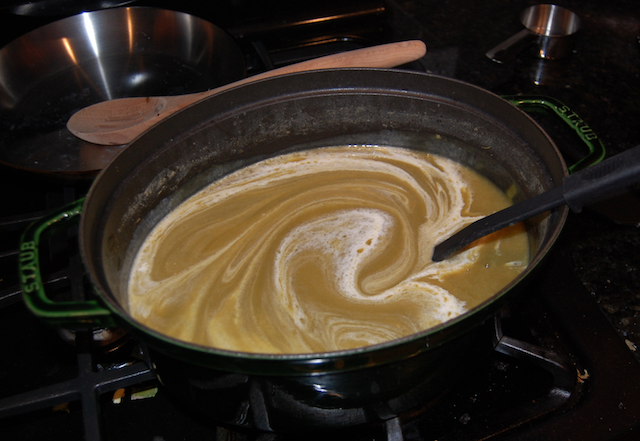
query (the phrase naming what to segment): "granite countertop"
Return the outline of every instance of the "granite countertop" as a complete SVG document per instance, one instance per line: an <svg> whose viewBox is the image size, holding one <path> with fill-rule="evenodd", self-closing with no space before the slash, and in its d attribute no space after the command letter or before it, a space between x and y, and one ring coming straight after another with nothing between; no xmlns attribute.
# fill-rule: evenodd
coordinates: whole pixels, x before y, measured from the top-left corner
<svg viewBox="0 0 640 441"><path fill-rule="evenodd" d="M554 3L577 13L581 20L581 28L576 35L574 52L560 60L537 59L533 48L524 51L515 60L501 64L489 60L484 53L524 28L519 20L520 12L537 2L516 0L492 0L484 2L471 2L463 0L426 1L406 0L387 0L387 9L398 32L397 38L419 38L427 44L428 53L422 61L425 71L469 82L501 95L530 94L551 96L561 101L582 117L604 143L608 156L621 152L640 143L640 3L635 0L559 1ZM636 357L640 362L640 227L640 187L636 186L627 194L602 206L595 205L578 214L571 214L557 248L570 262L577 276Z"/></svg>

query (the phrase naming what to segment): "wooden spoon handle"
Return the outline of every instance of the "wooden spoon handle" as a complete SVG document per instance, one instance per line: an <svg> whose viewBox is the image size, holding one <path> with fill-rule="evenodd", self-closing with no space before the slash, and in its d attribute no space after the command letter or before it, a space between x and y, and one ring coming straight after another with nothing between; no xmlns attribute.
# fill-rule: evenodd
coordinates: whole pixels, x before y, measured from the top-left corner
<svg viewBox="0 0 640 441"><path fill-rule="evenodd" d="M85 108L73 115L67 123L67 127L75 136L93 143L107 145L118 145L128 143L149 128L168 116L193 103L226 90L254 81L290 73L329 68L370 67L375 68L390 68L417 60L426 54L426 47L422 41L404 41L349 51L318 58L272 70L203 92L176 96L158 97L124 98L101 102Z"/></svg>

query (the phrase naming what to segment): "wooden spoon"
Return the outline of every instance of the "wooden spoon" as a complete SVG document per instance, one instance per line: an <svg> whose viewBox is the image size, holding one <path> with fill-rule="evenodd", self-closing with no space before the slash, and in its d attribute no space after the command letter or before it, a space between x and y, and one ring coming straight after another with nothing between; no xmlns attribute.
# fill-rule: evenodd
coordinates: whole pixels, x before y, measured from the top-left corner
<svg viewBox="0 0 640 441"><path fill-rule="evenodd" d="M109 145L127 144L156 123L185 107L210 96L231 88L254 81L290 73L329 68L368 67L377 68L390 68L414 61L425 55L427 49L422 41L403 41L344 52L298 63L269 71L250 77L204 92L175 96L153 97L137 97L117 99L101 102L82 109L73 115L67 123L67 128L77 137L96 144Z"/></svg>

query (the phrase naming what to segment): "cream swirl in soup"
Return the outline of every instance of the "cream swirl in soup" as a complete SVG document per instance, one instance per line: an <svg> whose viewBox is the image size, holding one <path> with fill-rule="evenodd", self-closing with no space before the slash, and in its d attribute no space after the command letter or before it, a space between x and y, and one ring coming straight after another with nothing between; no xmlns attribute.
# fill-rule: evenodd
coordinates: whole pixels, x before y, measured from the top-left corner
<svg viewBox="0 0 640 441"><path fill-rule="evenodd" d="M128 289L130 313L143 324L178 339L216 348L255 353L309 353L349 349L385 342L424 330L450 320L487 299L514 279L526 266L529 254L526 233L519 225L487 237L448 260L436 263L431 260L434 245L474 220L510 205L506 195L479 174L449 159L401 148L363 147L329 147L293 153L259 162L218 180L181 204L157 225L143 243L132 266Z"/></svg>

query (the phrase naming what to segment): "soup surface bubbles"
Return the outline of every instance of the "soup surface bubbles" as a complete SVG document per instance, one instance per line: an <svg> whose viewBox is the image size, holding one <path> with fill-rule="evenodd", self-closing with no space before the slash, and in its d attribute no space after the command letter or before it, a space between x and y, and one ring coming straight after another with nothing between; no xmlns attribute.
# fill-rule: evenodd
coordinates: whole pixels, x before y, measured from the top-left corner
<svg viewBox="0 0 640 441"><path fill-rule="evenodd" d="M128 285L129 312L143 324L178 339L216 348L255 353L291 354L343 350L385 342L425 330L451 319L478 305L508 284L526 267L529 256L527 234L520 224L484 238L442 263L431 260L434 245L473 221L512 204L504 193L488 180L472 170L446 158L402 148L361 146L357 147L329 147L291 153L253 164L212 183L177 207L152 230L135 257Z"/></svg>

